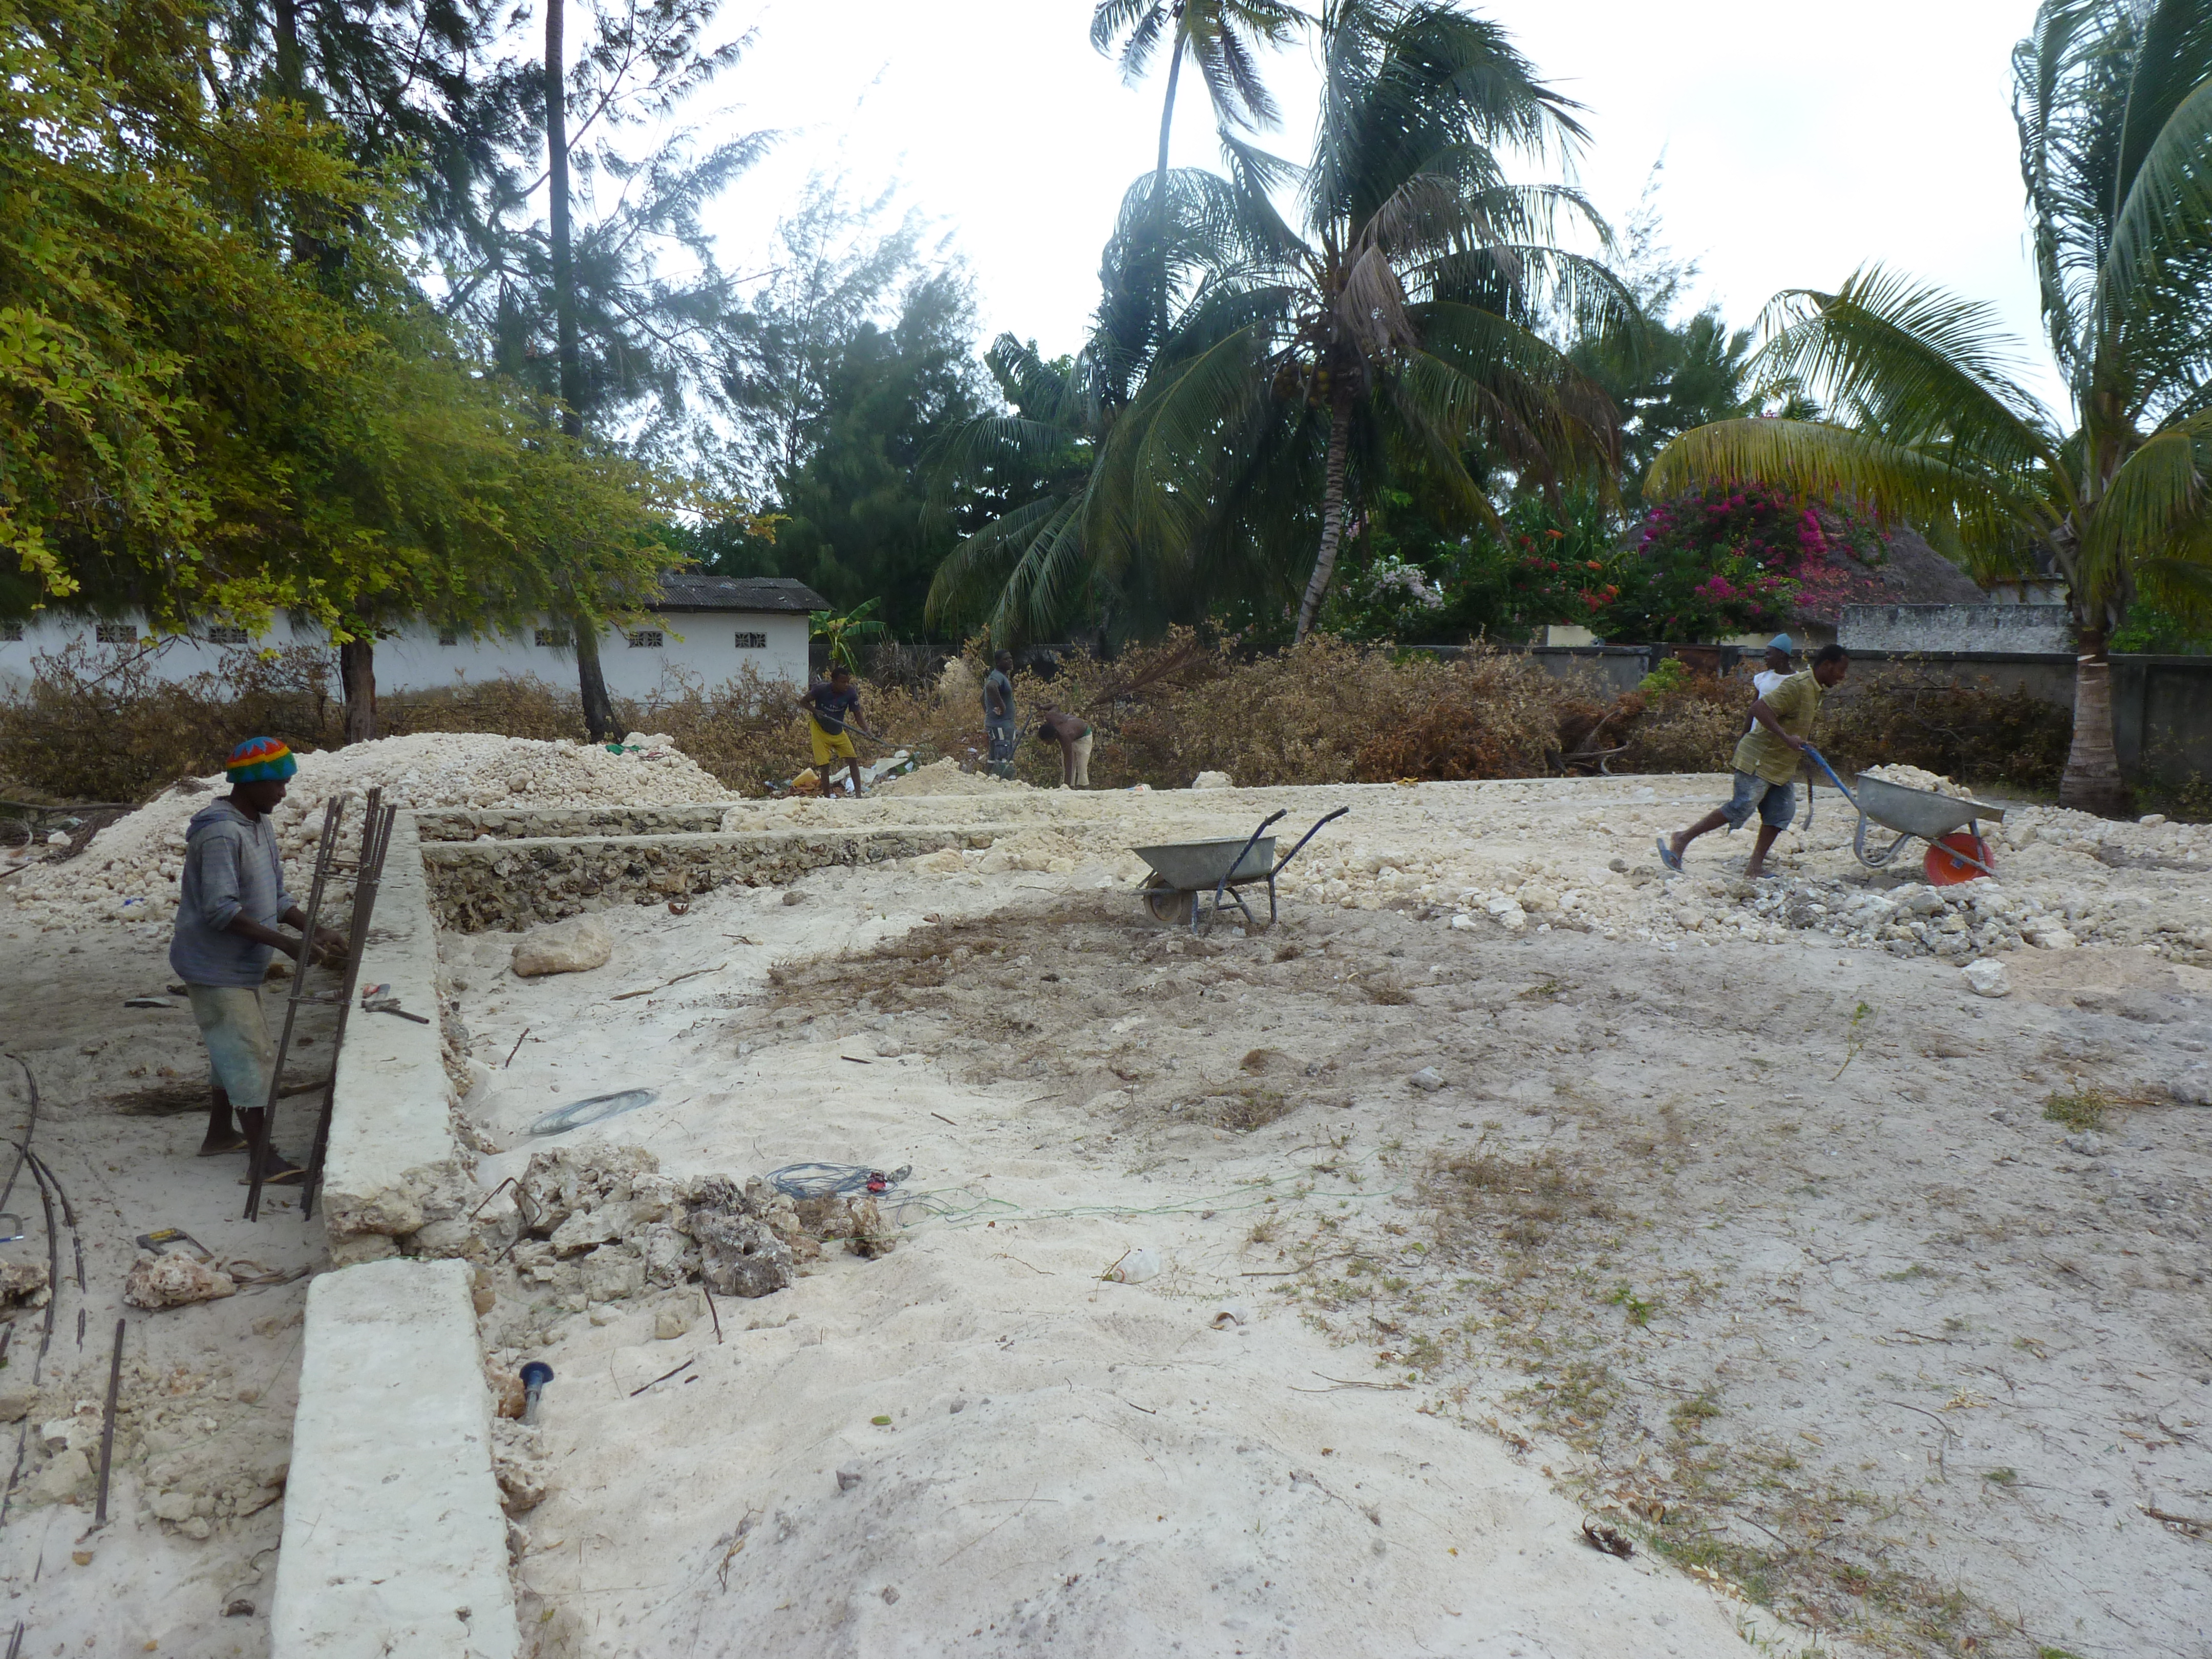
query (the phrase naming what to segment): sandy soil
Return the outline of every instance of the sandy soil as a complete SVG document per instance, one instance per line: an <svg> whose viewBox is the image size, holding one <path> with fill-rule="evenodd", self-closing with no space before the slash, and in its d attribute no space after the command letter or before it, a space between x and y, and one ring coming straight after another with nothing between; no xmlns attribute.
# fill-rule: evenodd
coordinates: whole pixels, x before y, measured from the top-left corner
<svg viewBox="0 0 2212 1659"><path fill-rule="evenodd" d="M0 1637L23 1628L21 1653L161 1654L172 1659L263 1655L295 1393L307 1274L321 1264L320 1230L302 1224L295 1196L268 1194L258 1224L242 1221L244 1157L195 1158L206 1123L206 1061L187 1007L125 1010L125 998L164 994L167 928L156 926L100 927L73 938L46 933L0 911L0 1045L31 1066L41 1098L31 1148L51 1165L76 1217L73 1228L57 1208L62 1279L50 1352L38 1358L44 1310L11 1310L0 1394L33 1395L24 1419L1 1431L0 1459L21 1460L0 1533ZM166 1225L185 1228L242 1281L236 1295L158 1313L125 1307L120 1292L139 1235ZM93 1528L100 1420L118 1318L126 1327L108 1525ZM0 1249L0 1261L46 1262L47 1235L38 1189L27 1170L8 1201L29 1236ZM10 1139L21 1139L29 1103L21 1067L0 1058L0 1117ZM324 1022L307 1020L295 1077L319 1076L331 1053ZM305 1149L297 1133L279 1145ZM74 1253L82 1244L82 1289Z"/></svg>
<svg viewBox="0 0 2212 1659"><path fill-rule="evenodd" d="M1000 811L1039 821L987 854L813 877L799 891L705 896L688 914L611 912L618 952L597 972L525 984L505 972L507 938L448 939L485 1076L469 1108L508 1152L485 1161L486 1186L522 1167L527 1121L560 1102L638 1084L661 1091L653 1107L562 1139L643 1144L672 1171L757 1174L802 1158L912 1169L900 1249L877 1263L837 1256L771 1299L720 1307L720 1337L685 1292L562 1316L508 1285L491 1326L544 1340L553 1492L530 1516L521 1573L547 1655L882 1651L1709 1653L1737 1632L1778 1652L2204 1653L2202 1535L2171 1516L2212 1516L2212 1335L2204 1310L2208 1113L2177 1102L2201 1066L2212 975L2188 964L2211 884L2162 825L2009 848L2015 887L2094 891L2070 922L2138 928L2132 945L2009 951L2010 997L1970 996L1951 957L1898 936L1855 950L1809 902L1768 914L1704 843L1687 880L1660 881L1638 849L1707 805L1707 781L1604 782L748 805L757 821ZM1143 918L1120 847L1242 829L1280 805L1295 823L1352 804L1275 933L1188 942ZM1895 885L1851 866L1832 817L1785 854L1787 879L1821 891ZM1639 1540L1626 1563L1580 1541L1586 1515ZM1144 1285L1099 1282L1136 1245L1167 1264Z"/></svg>

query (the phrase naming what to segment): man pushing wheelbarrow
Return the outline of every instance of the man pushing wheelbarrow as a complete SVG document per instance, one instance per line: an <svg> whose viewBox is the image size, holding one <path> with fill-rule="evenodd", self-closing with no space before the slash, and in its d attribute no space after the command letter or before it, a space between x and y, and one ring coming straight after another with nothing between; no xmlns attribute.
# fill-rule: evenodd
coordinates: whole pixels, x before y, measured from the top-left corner
<svg viewBox="0 0 2212 1659"><path fill-rule="evenodd" d="M1765 860L1776 837L1793 820L1795 804L1795 783L1823 696L1846 677L1850 657L1839 645L1829 644L1815 653L1809 669L1783 679L1753 704L1751 729L1739 740L1731 761L1735 787L1730 800L1674 836L1659 837L1656 847L1662 861L1671 872L1683 871L1683 854L1692 841L1724 825L1732 830L1743 826L1755 812L1761 823L1744 874L1754 879L1765 875Z"/></svg>

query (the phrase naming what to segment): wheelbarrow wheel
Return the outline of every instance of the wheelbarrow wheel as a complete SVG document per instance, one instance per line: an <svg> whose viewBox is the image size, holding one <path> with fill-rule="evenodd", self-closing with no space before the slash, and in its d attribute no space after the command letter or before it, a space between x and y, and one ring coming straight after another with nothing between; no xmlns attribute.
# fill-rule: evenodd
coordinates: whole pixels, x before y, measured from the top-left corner
<svg viewBox="0 0 2212 1659"><path fill-rule="evenodd" d="M1194 895L1187 890L1153 889L1146 890L1143 896L1149 911L1154 920L1164 925L1176 926L1187 925L1192 918Z"/></svg>
<svg viewBox="0 0 2212 1659"><path fill-rule="evenodd" d="M1987 842L1966 830L1958 830L1931 843L1923 859L1923 869L1929 884L1939 887L1961 884L1981 878L1986 872L1972 860L1978 860L1982 866L1993 865L1991 853Z"/></svg>

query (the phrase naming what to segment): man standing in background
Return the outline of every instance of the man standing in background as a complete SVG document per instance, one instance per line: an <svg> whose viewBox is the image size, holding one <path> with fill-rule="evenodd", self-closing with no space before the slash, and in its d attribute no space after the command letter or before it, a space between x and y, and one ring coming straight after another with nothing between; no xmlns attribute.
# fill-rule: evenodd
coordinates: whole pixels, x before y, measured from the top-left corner
<svg viewBox="0 0 2212 1659"><path fill-rule="evenodd" d="M982 683L982 696L988 751L988 771L1007 781L1012 779L1018 731L1011 675L1015 662L1010 651L1001 650L997 653L993 668Z"/></svg>
<svg viewBox="0 0 2212 1659"><path fill-rule="evenodd" d="M1764 697L1777 688L1790 675L1794 643L1788 635L1778 635L1765 646L1764 656L1764 668L1753 675L1753 684L1758 696Z"/></svg>
<svg viewBox="0 0 2212 1659"><path fill-rule="evenodd" d="M818 774L824 795L832 792L838 759L848 763L852 793L857 798L866 793L857 755L846 724L851 720L858 730L859 696L850 668L840 663L830 667L828 680L813 682L799 704L806 710L813 764Z"/></svg>

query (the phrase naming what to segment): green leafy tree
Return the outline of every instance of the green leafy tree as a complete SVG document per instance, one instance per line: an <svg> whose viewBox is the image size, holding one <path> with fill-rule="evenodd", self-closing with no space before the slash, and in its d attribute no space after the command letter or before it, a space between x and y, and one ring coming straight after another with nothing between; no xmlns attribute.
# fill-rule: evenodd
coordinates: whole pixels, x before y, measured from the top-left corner
<svg viewBox="0 0 2212 1659"><path fill-rule="evenodd" d="M1077 625L1096 626L1103 638L1117 638L1164 620L1146 599L1162 586L1143 568L1145 550L1116 536L1097 490L1105 437L1136 395L1160 345L1153 295L1157 228L1151 222L1157 180L1146 179L1126 192L1101 264L1101 301L1083 350L1053 361L1010 335L1000 335L983 358L1006 405L940 432L929 452L933 506L953 522L963 500L981 508L933 580L927 607L931 625L957 629L981 623L996 641L1064 637ZM1206 272L1235 264L1246 244L1225 181L1203 172L1181 168L1169 174L1165 258L1173 291L1199 289Z"/></svg>
<svg viewBox="0 0 2212 1659"><path fill-rule="evenodd" d="M876 613L882 601L873 598L842 614L830 611L812 612L810 623L810 641L823 643L830 665L845 667L857 672L860 670L860 650L862 641L880 637L884 632L884 623Z"/></svg>
<svg viewBox="0 0 2212 1659"><path fill-rule="evenodd" d="M343 133L286 98L217 99L198 71L205 13L153 0L64 0L38 8L0 7L0 541L15 556L0 573L0 609L16 616L44 605L145 611L158 631L183 631L210 614L251 624L295 608L363 647L389 617L424 613L471 629L514 617L564 583L599 595L640 591L655 574L643 532L665 504L647 474L563 441L530 401L473 376L406 280L404 198L349 161Z"/></svg>
<svg viewBox="0 0 2212 1659"><path fill-rule="evenodd" d="M1242 239L1237 260L1205 272L1176 339L1163 349L1106 448L1091 538L1183 550L1182 558L1233 559L1240 544L1271 550L1317 526L1318 546L1297 607L1296 636L1310 631L1334 574L1356 469L1382 477L1391 455L1413 459L1453 489L1471 520L1495 516L1467 459L1478 451L1533 481L1611 463L1612 415L1602 397L1544 336L1539 322L1562 310L1586 333L1626 325L1634 307L1603 266L1553 245L1559 214L1595 217L1571 189L1510 183L1502 155L1541 157L1580 142L1571 103L1540 82L1498 27L1445 5L1388 0L1331 0L1317 21L1325 71L1316 145L1310 161L1297 168L1233 141L1225 200ZM1297 224L1277 215L1269 195L1275 185L1296 189Z"/></svg>
<svg viewBox="0 0 2212 1659"><path fill-rule="evenodd" d="M971 418L981 403L975 367L972 297L963 272L930 256L921 222L911 216L880 233L874 228L885 203L850 204L837 188L814 181L800 210L780 227L775 273L722 323L722 393L741 420L736 453L749 489L774 505L774 542L736 525L708 529L696 539L701 556L726 574L788 574L803 579L839 607L879 597L888 624L903 633L920 624L933 574L969 514L968 485L955 489L945 511L933 511L924 455L935 436Z"/></svg>
<svg viewBox="0 0 2212 1659"><path fill-rule="evenodd" d="M1875 269L1860 271L1838 290L1786 292L1770 308L1759 367L1806 384L1833 414L1828 420L1741 420L1704 426L1675 440L1653 467L1654 490L1756 479L1802 495L1859 500L1887 519L1911 518L1984 571L2004 568L2038 540L2049 547L2067 581L2079 645L2073 738L2059 793L2063 805L2111 814L2127 804L2113 749L2107 651L2139 596L2187 617L2212 610L2212 519L2204 480L2212 465L2212 385L2207 376L2212 302L2212 0L2046 0L2014 55L2015 110L2047 341L2069 386L2073 420L2062 428L2015 377L2014 356L1987 309Z"/></svg>

